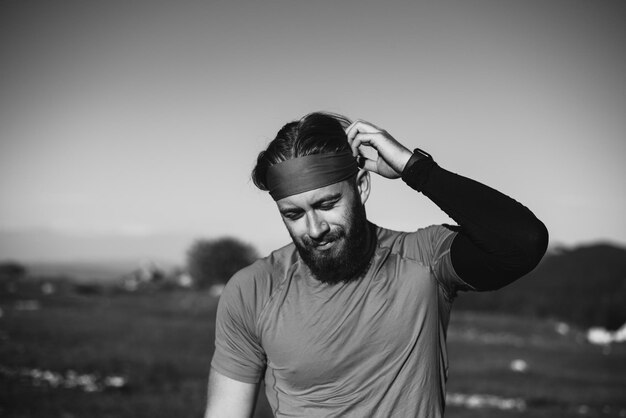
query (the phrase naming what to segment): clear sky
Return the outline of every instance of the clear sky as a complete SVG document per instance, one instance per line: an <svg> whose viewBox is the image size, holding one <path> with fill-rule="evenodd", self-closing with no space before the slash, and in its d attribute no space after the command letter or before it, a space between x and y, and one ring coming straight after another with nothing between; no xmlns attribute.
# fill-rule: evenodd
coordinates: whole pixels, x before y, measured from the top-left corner
<svg viewBox="0 0 626 418"><path fill-rule="evenodd" d="M626 24L626 7L623 1L339 1L66 1L62 2L3 0L0 7L0 258L45 259L112 258L140 254L178 260L193 238L233 235L256 246L263 255L290 240L269 195L255 189L249 178L256 156L283 124L314 110L328 110L371 121L385 129L408 147L428 150L443 167L490 185L526 204L549 228L552 244L574 245L602 240L626 246ZM433 204L398 181L376 178L367 208L369 219L385 227L407 230L451 220Z"/></svg>

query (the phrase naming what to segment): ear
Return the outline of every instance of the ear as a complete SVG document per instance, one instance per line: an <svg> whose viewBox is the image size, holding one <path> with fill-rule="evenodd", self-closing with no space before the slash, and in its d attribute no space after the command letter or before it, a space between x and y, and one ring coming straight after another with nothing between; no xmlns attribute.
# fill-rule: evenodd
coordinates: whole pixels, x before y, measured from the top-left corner
<svg viewBox="0 0 626 418"><path fill-rule="evenodd" d="M359 169L356 177L357 187L359 194L360 199L363 205L367 201L370 192L371 182L369 171L363 169Z"/></svg>

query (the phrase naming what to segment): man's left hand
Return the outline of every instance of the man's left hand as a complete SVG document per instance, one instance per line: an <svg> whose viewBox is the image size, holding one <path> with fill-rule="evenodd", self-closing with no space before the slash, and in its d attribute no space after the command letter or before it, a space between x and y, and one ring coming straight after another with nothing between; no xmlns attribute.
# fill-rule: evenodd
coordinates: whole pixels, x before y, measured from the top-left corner
<svg viewBox="0 0 626 418"><path fill-rule="evenodd" d="M350 125L346 130L348 141L351 146L354 157L360 156L362 168L369 171L374 172L384 177L391 179L399 178L406 164L412 156L412 152L401 144L386 131L366 121L358 120ZM367 158L361 150L361 146L369 146L376 150L378 155L376 159Z"/></svg>

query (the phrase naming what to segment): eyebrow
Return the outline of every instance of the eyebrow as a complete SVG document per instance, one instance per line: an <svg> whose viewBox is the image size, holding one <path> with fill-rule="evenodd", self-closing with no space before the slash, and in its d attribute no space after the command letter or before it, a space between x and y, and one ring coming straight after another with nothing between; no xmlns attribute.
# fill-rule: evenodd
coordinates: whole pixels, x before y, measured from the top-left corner
<svg viewBox="0 0 626 418"><path fill-rule="evenodd" d="M335 201L339 200L342 196L342 192L338 192L333 194L324 196L315 201L310 205L313 207L318 207L328 202ZM289 213L296 213L301 211L301 208L292 206L289 206L284 208L279 208L280 213L286 214Z"/></svg>

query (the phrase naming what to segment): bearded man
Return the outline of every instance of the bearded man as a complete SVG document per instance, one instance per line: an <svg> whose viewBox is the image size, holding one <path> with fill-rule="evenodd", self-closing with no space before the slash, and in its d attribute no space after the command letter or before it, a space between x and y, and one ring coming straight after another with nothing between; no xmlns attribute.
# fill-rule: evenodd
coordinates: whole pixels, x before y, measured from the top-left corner
<svg viewBox="0 0 626 418"><path fill-rule="evenodd" d="M443 417L447 374L446 334L452 303L458 291L496 290L533 270L547 249L548 235L545 226L527 208L498 191L439 167L430 155L419 149L412 152L383 130L363 120L352 123L342 116L315 112L284 126L265 151L259 154L252 176L254 183L272 196L293 242L237 273L229 282L218 305L215 348L209 380L207 418L251 417L260 381L264 378L267 398L276 417ZM392 179L401 178L410 187L428 197L459 225L431 225L413 232L399 232L380 227L367 220L364 205L370 193L370 172ZM378 152L374 158L365 158L363 150L369 146Z"/></svg>

